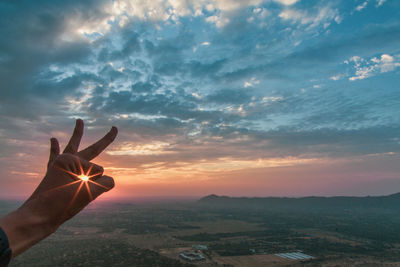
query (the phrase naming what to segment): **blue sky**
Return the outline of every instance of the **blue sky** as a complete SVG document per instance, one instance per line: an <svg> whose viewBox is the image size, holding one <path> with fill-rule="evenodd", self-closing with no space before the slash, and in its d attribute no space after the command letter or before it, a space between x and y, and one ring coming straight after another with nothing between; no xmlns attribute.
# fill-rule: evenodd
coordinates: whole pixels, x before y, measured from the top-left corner
<svg viewBox="0 0 400 267"><path fill-rule="evenodd" d="M297 193L290 185L292 176L285 174L286 180L273 191L264 191L269 195L326 194L376 194L393 192L393 182L398 180L398 154L400 150L400 2L393 0L316 1L294 0L192 0L116 1L0 1L0 8L0 149L1 182L7 185L2 193L15 192L17 187L24 185L27 192L39 181L45 164L36 162L46 157L49 137L54 136L65 142L71 130L74 118L83 118L86 122L88 135L85 142L90 143L111 125L118 126L121 133L118 140L100 160L113 175L120 176L125 188L142 183L151 196L151 184L158 182L168 185L171 180L182 181L177 176L196 182L205 180L223 186L224 177L231 175L243 180L251 171L258 170L260 178L270 168L281 167L306 169L321 165L321 169L309 173L315 179L335 164L338 169L353 162L365 163L319 182L305 180L310 189ZM258 178L247 191L227 190L221 193L247 195L264 193L253 190L261 184L267 187L269 180ZM364 168L377 161L375 178L366 178ZM342 181L354 179L354 190L343 191ZM160 188L157 194L168 194L169 190ZM371 186L371 179L380 186ZM357 191L363 184L366 191ZM210 192L205 189L199 194Z"/></svg>

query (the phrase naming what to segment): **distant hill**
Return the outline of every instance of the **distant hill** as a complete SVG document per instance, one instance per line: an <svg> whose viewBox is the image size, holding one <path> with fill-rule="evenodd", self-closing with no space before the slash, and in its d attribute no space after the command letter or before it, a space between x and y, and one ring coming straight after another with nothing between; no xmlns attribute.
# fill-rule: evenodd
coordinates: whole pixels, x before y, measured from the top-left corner
<svg viewBox="0 0 400 267"><path fill-rule="evenodd" d="M215 207L244 208L272 208L295 209L322 209L326 208L330 209L334 208L339 209L351 209L355 208L374 209L400 209L400 193L384 196L377 196L355 197L349 196L321 197L315 197L315 196L295 198L283 197L239 197L219 196L214 194L201 198L198 202L199 205L203 205Z"/></svg>

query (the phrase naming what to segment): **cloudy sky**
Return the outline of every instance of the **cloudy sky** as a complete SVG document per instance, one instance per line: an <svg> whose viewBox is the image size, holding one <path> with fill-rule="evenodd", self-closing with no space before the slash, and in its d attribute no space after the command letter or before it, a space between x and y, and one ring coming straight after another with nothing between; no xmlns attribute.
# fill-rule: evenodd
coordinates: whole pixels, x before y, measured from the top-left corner
<svg viewBox="0 0 400 267"><path fill-rule="evenodd" d="M199 196L212 193L238 196L369 195L389 194L400 191L400 0L337 0L333 1L289 0L109 0L27 1L0 1L0 197L26 197L44 175L50 137L57 137L62 145L69 139L76 118L84 119L86 126L83 147L99 138L113 125L118 126L120 134L113 145L94 162L104 165L107 174L114 176L117 185L108 197L169 196Z"/></svg>

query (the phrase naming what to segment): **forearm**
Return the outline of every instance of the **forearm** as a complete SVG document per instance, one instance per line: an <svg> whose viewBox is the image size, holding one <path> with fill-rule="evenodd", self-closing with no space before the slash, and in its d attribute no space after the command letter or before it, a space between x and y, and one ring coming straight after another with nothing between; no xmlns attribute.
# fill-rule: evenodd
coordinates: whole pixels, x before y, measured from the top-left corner
<svg viewBox="0 0 400 267"><path fill-rule="evenodd" d="M103 168L90 162L93 159L103 151L116 137L118 130L114 127L101 139L87 148L78 152L79 145L83 132L83 121L78 118L72 137L61 155L58 140L52 137L48 167L46 175L29 199L17 210L1 218L0 219L0 227L5 233L7 237L9 245L12 251L12 257L15 257L56 231L61 224L75 215L92 201L102 194L108 191L114 187L114 180L108 176L103 176ZM85 174L89 177L85 180L79 180L80 176ZM5 242L5 249L9 256L8 244ZM82 171L87 169L87 174Z"/></svg>
<svg viewBox="0 0 400 267"><path fill-rule="evenodd" d="M10 247L12 250L12 258L20 254L34 245L55 231L56 229L50 225L42 218L32 213L27 209L22 206L22 207L12 212L0 219L0 227L3 229L7 236L9 241Z"/></svg>

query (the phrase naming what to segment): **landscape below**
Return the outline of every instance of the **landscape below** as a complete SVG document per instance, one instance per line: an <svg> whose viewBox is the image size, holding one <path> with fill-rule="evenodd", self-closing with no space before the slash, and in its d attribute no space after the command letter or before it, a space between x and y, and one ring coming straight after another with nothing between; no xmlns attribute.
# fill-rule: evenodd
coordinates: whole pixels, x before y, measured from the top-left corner
<svg viewBox="0 0 400 267"><path fill-rule="evenodd" d="M322 266L391 266L400 265L400 194L378 197L316 197L294 198L234 198L211 195L196 201L172 201L161 203L94 203L77 216L61 227L56 233L13 261L10 266ZM0 215L7 213L20 203L2 200L0 204Z"/></svg>

